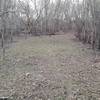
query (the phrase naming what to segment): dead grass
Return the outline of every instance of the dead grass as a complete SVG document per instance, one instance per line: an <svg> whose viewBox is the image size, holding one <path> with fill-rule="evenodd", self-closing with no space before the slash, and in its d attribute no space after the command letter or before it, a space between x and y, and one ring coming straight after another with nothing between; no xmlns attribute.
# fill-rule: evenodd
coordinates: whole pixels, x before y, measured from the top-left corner
<svg viewBox="0 0 100 100"><path fill-rule="evenodd" d="M84 45L77 41L74 41L73 38L74 38L72 34L68 34L64 35L59 35L48 37L50 36L31 37L25 40L20 40L19 42L12 44L12 45L6 52L6 58L4 66L2 63L2 60L0 60L0 68L1 66L0 75L0 95L3 96L12 96L18 100L45 100L66 100L70 94L70 92L72 88L72 81L70 78L70 73L77 72L89 67L92 63L93 55L93 51L86 48L86 46L84 49Z"/></svg>

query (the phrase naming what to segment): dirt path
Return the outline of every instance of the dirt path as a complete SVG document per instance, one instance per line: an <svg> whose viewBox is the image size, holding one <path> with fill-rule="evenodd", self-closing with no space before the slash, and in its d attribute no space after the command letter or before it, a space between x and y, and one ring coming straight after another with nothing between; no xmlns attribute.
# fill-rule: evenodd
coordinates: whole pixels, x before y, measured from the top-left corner
<svg viewBox="0 0 100 100"><path fill-rule="evenodd" d="M71 96L75 97L80 88L81 85L79 84L74 83L73 78L77 79L76 78L81 80L79 76L81 75L77 72L87 71L86 70L91 68L91 66L95 63L93 62L94 58L93 51L85 46L81 43L75 39L75 37L71 34L67 34L65 35L58 35L49 37L49 36L32 37L26 40L18 42L18 43L12 45L12 47L7 50L6 55L6 64L4 65L3 66L0 62L1 67L0 82L0 95L3 96L10 96L14 98L16 99L14 100L70 100Z"/></svg>

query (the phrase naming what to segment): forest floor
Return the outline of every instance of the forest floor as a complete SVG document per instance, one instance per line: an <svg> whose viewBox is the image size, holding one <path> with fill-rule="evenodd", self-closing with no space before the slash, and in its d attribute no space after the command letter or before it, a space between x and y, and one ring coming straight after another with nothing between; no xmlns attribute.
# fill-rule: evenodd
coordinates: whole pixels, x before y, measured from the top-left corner
<svg viewBox="0 0 100 100"><path fill-rule="evenodd" d="M99 56L95 58L94 51L88 46L83 44L76 39L73 34L67 33L69 34L61 35L49 36L29 37L27 40L23 39L18 42L12 44L11 47L6 50L6 54L5 61L0 60L0 97L5 96L9 97L13 97L13 100L72 100L69 98L74 98L79 95L78 94L80 90L80 88L84 87L83 83L87 86L87 80L92 81L91 72L94 65L99 66L100 64L99 60ZM84 89L86 96L86 90L87 88ZM84 79L85 82L81 82ZM86 87L90 88L89 86ZM83 79L81 80L82 77ZM78 80L77 82L75 81Z"/></svg>

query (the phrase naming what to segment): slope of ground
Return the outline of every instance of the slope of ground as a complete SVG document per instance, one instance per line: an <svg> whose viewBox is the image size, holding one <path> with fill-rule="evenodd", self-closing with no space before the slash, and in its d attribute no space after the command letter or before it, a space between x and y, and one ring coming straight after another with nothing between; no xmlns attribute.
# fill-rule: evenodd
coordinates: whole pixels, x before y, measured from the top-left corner
<svg viewBox="0 0 100 100"><path fill-rule="evenodd" d="M70 98L75 97L76 97L81 89L80 88L85 85L83 85L83 83L87 86L85 83L91 75L89 71L90 74L87 74L89 69L94 68L94 56L93 51L85 46L81 43L76 40L72 34L66 34L66 35L46 36L35 37L31 37L25 40L21 40L18 42L13 44L10 48L6 50L6 57L4 63L1 59L0 62L0 96L6 96L15 98L15 100L70 100ZM83 82L82 82L80 81L84 79L85 81ZM84 89L85 95L87 90L85 90ZM82 76L82 79L80 79L80 76ZM93 79L91 78L90 82ZM98 96L99 98L99 95L95 95ZM83 99L86 100L86 99L87 98ZM87 76L84 75L89 75ZM75 81L78 80L77 82Z"/></svg>

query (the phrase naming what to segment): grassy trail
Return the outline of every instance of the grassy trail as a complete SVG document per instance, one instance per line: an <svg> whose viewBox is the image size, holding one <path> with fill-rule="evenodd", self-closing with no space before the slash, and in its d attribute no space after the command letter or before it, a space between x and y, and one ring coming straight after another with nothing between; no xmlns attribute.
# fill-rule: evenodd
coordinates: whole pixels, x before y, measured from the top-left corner
<svg viewBox="0 0 100 100"><path fill-rule="evenodd" d="M88 48L81 43L77 41L73 35L68 33L69 34L63 35L49 36L31 37L25 40L20 40L19 42L12 44L12 45L6 52L6 61L5 65L2 65L2 60L0 63L1 68L0 73L0 95L3 96L12 96L18 100L64 100L68 100L69 95L72 95L73 83L71 77L76 73L87 68L92 65L92 61L94 57L93 55L93 51L88 49Z"/></svg>

